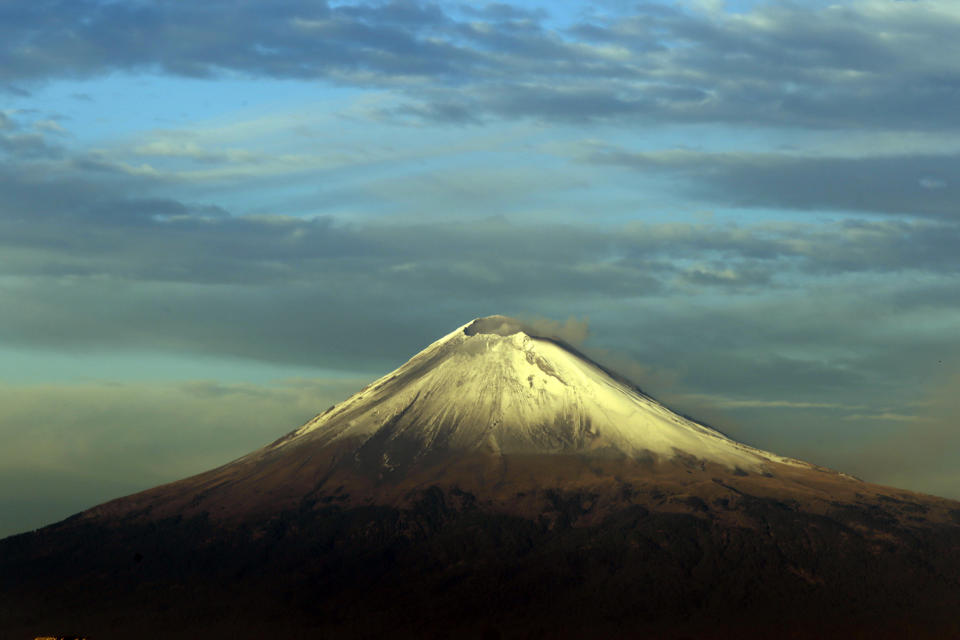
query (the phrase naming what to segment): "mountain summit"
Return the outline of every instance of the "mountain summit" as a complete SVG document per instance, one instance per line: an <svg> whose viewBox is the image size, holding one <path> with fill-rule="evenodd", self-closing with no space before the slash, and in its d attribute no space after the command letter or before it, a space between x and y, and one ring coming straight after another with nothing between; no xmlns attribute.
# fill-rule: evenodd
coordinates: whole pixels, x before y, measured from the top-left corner
<svg viewBox="0 0 960 640"><path fill-rule="evenodd" d="M788 462L781 457L742 445L705 426L673 413L635 387L557 339L538 335L517 321L501 315L472 320L429 346L405 364L314 419L272 447L324 446L343 441L358 442L357 457L387 473L454 452L485 452L491 455L577 453L599 456L632 458L690 456L736 468L759 470L766 462Z"/></svg>
<svg viewBox="0 0 960 640"><path fill-rule="evenodd" d="M280 439L222 467L97 506L44 529L0 541L0 639L60 634L65 628L94 637L241 638L283 637L392 638L960 638L960 502L874 485L822 467L752 448L670 410L564 342L502 315L473 320L428 346L405 364Z"/></svg>

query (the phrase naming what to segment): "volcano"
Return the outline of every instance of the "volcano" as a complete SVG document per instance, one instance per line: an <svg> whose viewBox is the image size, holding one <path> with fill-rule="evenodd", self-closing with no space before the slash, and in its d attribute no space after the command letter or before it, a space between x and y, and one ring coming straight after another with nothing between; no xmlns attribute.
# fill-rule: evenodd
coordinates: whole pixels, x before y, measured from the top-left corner
<svg viewBox="0 0 960 640"><path fill-rule="evenodd" d="M960 502L869 484L849 475L747 446L668 408L564 342L502 315L473 320L433 343L408 362L264 448L214 470L106 503L46 528L0 541L0 629L0 639L79 632L94 637L245 637L682 638L960 637Z"/></svg>

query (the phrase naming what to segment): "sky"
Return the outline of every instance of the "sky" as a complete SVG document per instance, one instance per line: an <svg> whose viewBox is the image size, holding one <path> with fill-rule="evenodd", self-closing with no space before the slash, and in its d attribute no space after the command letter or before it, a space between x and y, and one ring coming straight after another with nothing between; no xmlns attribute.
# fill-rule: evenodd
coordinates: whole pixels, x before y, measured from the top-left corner
<svg viewBox="0 0 960 640"><path fill-rule="evenodd" d="M584 350L669 405L750 444L902 488L960 499L960 4L952 0L495 2L172 0L0 0L0 536L39 527L108 499L218 466L288 432L471 318L501 313L582 329Z"/></svg>

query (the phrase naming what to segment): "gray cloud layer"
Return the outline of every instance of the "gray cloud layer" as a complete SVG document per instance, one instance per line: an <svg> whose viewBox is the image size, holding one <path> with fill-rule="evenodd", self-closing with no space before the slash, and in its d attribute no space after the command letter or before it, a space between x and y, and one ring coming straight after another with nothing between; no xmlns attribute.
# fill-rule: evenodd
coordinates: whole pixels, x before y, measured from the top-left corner
<svg viewBox="0 0 960 640"><path fill-rule="evenodd" d="M477 122L488 117L529 117L551 121L636 120L825 128L955 129L960 52L954 33L960 28L960 16L949 2L853 3L822 8L773 3L745 15L699 12L653 3L637 3L629 13L586 8L574 22L553 28L546 13L491 4L481 8L447 3L409 2L339 4L294 0L266 4L223 0L192 4L163 0L129 3L96 0L46 1L4 4L0 9L0 85L23 94L23 87L48 78L97 76L117 70L150 71L211 79L228 72L280 78L321 78L346 85L387 87L407 96L407 104L393 114L443 122Z"/></svg>
<svg viewBox="0 0 960 640"><path fill-rule="evenodd" d="M708 344L711 334L753 379L737 380L719 364L700 363L687 376L688 384L727 389L756 384L774 394L798 384L808 395L877 377L863 373L877 362L830 362L784 354L834 349L854 360L892 348L895 355L916 347L919 336L874 335L881 325L861 310L907 319L919 311L944 319L960 307L960 298L950 283L960 267L960 226L931 220L839 220L835 222L726 224L630 223L613 227L513 223L499 219L471 219L441 224L394 221L344 224L333 218L234 217L216 206L133 195L143 187L138 179L114 174L87 181L85 169L39 180L42 167L0 165L0 220L2 331L6 343L67 348L113 347L166 349L322 366L385 367L399 362L416 348L470 318L496 312L591 316L600 334L624 337L632 324L658 338L641 356L652 364L667 362L690 344ZM929 339L941 346L945 334L934 328ZM780 373L782 390L769 387ZM823 302L811 312L812 296Z"/></svg>
<svg viewBox="0 0 960 640"><path fill-rule="evenodd" d="M960 155L904 155L865 157L806 157L779 153L712 153L689 151L633 153L620 149L606 149L586 154L587 162L632 168L638 171L662 173L683 177L688 195L707 201L728 206L778 208L804 210L834 210L960 218L960 184L954 177L960 173Z"/></svg>
<svg viewBox="0 0 960 640"><path fill-rule="evenodd" d="M127 171L98 157L56 146L43 137L51 153L31 156L0 152L0 305L0 332L6 344L61 348L143 348L252 358L266 361L382 371L468 318L496 313L591 317L598 337L609 336L609 344L641 344L634 355L652 367L677 371L690 389L728 393L752 387L769 399L810 400L812 395L873 386L895 395L902 370L922 381L925 363L937 352L952 358L956 348L945 329L960 308L960 296L952 282L960 268L960 228L949 206L956 187L948 181L915 185L920 194L909 211L922 216L728 224L627 223L607 225L511 222L508 218L463 217L430 224L395 218L346 223L334 217L235 216L215 202L189 200L164 178ZM907 208L906 197L887 187L901 178L886 159L863 159L866 169L844 159L812 159L758 154L632 153L609 146L581 159L685 177L689 189L740 205L847 209L888 214ZM902 180L910 183L948 174L923 157ZM8 140L28 130L5 116L0 138ZM689 345L712 345L714 356L699 362ZM638 332L656 339L636 341ZM797 388L801 396L781 397Z"/></svg>

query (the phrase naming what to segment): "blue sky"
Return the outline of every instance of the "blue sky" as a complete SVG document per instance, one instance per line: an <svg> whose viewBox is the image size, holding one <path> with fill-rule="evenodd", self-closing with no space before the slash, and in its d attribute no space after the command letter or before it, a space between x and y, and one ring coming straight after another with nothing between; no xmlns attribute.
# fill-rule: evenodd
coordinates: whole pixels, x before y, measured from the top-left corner
<svg viewBox="0 0 960 640"><path fill-rule="evenodd" d="M214 466L276 438L470 318L497 313L589 323L585 350L633 377L656 397L749 443L902 487L960 498L960 433L956 424L960 312L960 42L960 6L948 1L750 2L328 2L293 0L272 3L74 0L0 4L0 438L0 535L35 527L106 499Z"/></svg>

